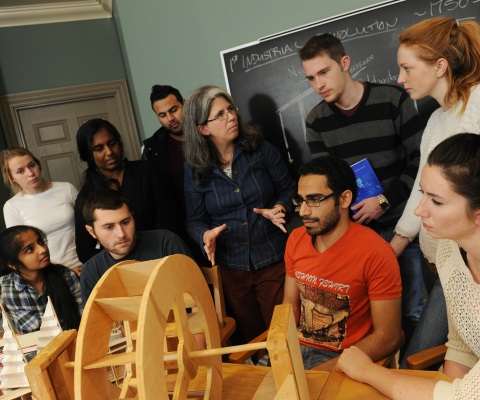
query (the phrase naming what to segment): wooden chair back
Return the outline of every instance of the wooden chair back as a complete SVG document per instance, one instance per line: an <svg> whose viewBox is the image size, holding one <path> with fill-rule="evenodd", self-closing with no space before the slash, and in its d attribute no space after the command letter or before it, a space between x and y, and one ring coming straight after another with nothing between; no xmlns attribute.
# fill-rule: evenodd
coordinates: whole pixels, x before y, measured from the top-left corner
<svg viewBox="0 0 480 400"><path fill-rule="evenodd" d="M219 324L220 332L220 337L222 346L226 346L229 344L229 340L236 327L236 323L234 319L226 315L226 309L221 278L221 273L219 265L215 265L210 267L201 267L202 273L207 283L211 288L214 302L215 310Z"/></svg>

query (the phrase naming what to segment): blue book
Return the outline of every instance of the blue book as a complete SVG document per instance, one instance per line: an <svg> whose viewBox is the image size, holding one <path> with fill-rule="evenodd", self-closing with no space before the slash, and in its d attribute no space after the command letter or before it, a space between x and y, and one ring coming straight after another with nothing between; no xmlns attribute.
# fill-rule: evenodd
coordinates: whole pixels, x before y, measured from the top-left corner
<svg viewBox="0 0 480 400"><path fill-rule="evenodd" d="M350 166L354 172L356 179L357 186L358 190L356 199L352 206L358 203L367 198L374 197L378 196L384 192L383 188L374 171L370 163L367 158L365 158Z"/></svg>

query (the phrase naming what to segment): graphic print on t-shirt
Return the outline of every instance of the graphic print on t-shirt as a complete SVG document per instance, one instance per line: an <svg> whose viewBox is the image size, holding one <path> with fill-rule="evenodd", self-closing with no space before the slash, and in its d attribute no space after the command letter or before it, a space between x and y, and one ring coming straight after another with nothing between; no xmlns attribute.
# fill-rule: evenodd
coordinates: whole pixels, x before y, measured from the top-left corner
<svg viewBox="0 0 480 400"><path fill-rule="evenodd" d="M299 326L299 339L315 346L322 345L338 349L346 338L347 332L347 321L350 314L350 296L337 294L297 282L299 288L301 293L301 316Z"/></svg>

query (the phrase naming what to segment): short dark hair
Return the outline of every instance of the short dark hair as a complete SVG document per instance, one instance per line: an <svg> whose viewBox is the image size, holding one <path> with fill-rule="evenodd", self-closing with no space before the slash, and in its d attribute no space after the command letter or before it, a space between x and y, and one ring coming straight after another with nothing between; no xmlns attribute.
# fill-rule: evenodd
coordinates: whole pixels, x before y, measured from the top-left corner
<svg viewBox="0 0 480 400"><path fill-rule="evenodd" d="M126 197L116 190L112 189L105 189L92 192L86 200L82 210L83 214L86 224L92 227L95 221L94 214L95 210L99 209L106 210L117 210L121 208L125 204L131 213L132 211L130 205Z"/></svg>
<svg viewBox="0 0 480 400"><path fill-rule="evenodd" d="M305 61L310 60L320 55L326 54L335 61L340 64L342 58L346 55L345 50L340 40L334 36L328 33L326 33L321 35L310 38L304 46L300 49L298 51L301 61Z"/></svg>
<svg viewBox="0 0 480 400"><path fill-rule="evenodd" d="M80 126L76 136L78 151L81 160L87 162L89 167L95 169L96 167L93 155L92 142L95 135L102 129L106 129L119 143L121 151L121 158L124 159L124 145L120 134L114 125L108 121L100 118L96 118L89 120Z"/></svg>
<svg viewBox="0 0 480 400"><path fill-rule="evenodd" d="M153 105L156 101L161 100L167 97L168 96L173 94L179 102L183 104L184 100L178 89L168 85L161 85L155 84L152 88L150 99L152 109L153 109Z"/></svg>
<svg viewBox="0 0 480 400"><path fill-rule="evenodd" d="M442 175L450 184L454 192L465 198L468 203L468 215L480 209L480 135L471 133L461 133L448 138L436 146L433 151L429 154L427 161L428 166L437 167L441 170Z"/></svg>
<svg viewBox="0 0 480 400"><path fill-rule="evenodd" d="M333 192L342 193L346 190L350 190L352 193L352 204L355 200L357 195L357 187L355 175L348 163L342 160L332 156L322 156L313 159L305 164L299 167L298 172L298 176L313 175L324 175L327 179L327 185Z"/></svg>

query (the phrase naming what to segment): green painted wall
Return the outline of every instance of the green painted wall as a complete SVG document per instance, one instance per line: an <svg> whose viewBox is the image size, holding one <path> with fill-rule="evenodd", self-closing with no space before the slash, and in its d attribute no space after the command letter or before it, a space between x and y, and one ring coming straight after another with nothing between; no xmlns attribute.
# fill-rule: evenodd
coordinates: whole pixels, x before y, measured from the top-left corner
<svg viewBox="0 0 480 400"><path fill-rule="evenodd" d="M27 92L38 90L117 80L126 78L126 74L115 25L113 19L103 19L99 20L25 26L0 29L0 95ZM0 176L0 208L11 195L9 190L3 185L3 181ZM6 148L3 131L0 124L0 150ZM4 229L3 212L0 218L0 229Z"/></svg>
<svg viewBox="0 0 480 400"><path fill-rule="evenodd" d="M234 1L230 0L172 1L145 0L141 1L115 0L114 16L127 70L130 91L134 100L134 107L141 136L148 137L160 126L150 107L149 98L151 87L154 83L169 84L178 88L186 98L191 91L202 85L211 84L226 87L220 60L220 51L254 41L259 38L333 16L382 2L378 0L303 0L299 1L275 0L250 0Z"/></svg>
<svg viewBox="0 0 480 400"><path fill-rule="evenodd" d="M87 21L25 26L0 29L0 94L8 94L26 92L36 90L85 84L122 79L126 77L123 61L114 22L111 18Z"/></svg>

